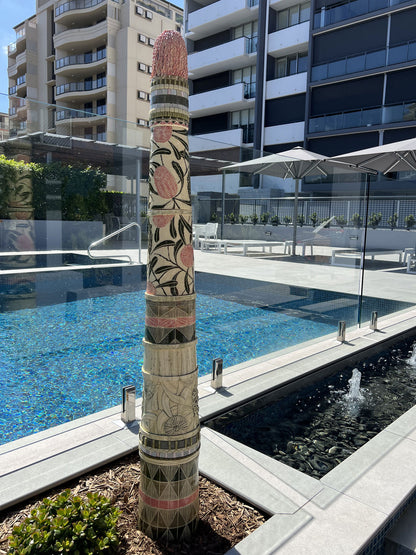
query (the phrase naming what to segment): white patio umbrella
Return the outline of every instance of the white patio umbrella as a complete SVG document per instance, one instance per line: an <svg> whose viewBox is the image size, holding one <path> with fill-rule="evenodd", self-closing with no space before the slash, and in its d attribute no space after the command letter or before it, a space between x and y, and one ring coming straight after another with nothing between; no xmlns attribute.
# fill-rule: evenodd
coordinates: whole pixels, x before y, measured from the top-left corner
<svg viewBox="0 0 416 555"><path fill-rule="evenodd" d="M357 167L346 162L338 161L307 150L302 147L298 146L292 149L278 153L220 168L225 171L244 172L256 174L263 174L283 178L293 178L295 182L294 209L293 224L293 254L295 254L297 234L297 215L299 184L302 179L307 176L320 175L326 176L331 173L335 172L358 171L365 172L366 170ZM371 170L367 170L371 173L377 173Z"/></svg>
<svg viewBox="0 0 416 555"><path fill-rule="evenodd" d="M410 139L361 150L348 153L331 158L331 160L342 162L361 168L362 171L369 170L375 170L384 174L395 171L416 171L416 138Z"/></svg>

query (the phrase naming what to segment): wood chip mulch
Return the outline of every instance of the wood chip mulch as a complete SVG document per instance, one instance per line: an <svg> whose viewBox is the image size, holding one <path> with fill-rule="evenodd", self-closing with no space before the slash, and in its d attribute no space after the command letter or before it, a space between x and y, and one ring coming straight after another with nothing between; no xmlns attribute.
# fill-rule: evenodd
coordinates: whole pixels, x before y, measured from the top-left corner
<svg viewBox="0 0 416 555"><path fill-rule="evenodd" d="M84 495L88 492L97 492L109 498L122 512L118 524L120 541L119 554L124 555L144 554L149 555L186 555L222 555L264 523L267 517L220 487L200 476L200 522L197 530L190 542L164 544L150 539L137 529L138 488L140 473L140 465L137 455L131 455L61 487L40 496L28 504L15 507L8 512L0 513L0 555L6 554L8 550L8 537L12 531L46 496L53 497L69 487L75 495Z"/></svg>

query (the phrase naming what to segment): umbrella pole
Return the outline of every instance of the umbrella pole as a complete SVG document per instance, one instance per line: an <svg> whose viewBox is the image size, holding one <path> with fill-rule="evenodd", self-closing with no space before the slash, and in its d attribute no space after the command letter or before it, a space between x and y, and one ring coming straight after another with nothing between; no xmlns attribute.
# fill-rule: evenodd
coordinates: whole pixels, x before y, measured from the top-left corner
<svg viewBox="0 0 416 555"><path fill-rule="evenodd" d="M295 194L294 198L293 221L293 235L292 239L293 243L292 252L292 256L296 255L297 230L298 208L298 201L299 185L300 179L296 177L295 182Z"/></svg>

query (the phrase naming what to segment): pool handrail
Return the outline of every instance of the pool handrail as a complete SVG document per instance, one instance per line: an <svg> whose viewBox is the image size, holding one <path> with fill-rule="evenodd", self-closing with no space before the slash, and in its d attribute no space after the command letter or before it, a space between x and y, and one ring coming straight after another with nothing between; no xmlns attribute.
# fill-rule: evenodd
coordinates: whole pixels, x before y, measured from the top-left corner
<svg viewBox="0 0 416 555"><path fill-rule="evenodd" d="M90 250L95 247L109 239L120 234L128 229L132 227L137 227L139 231L138 236L138 241L139 245L138 252L138 263L142 265L141 258L141 226L136 222L132 222L94 242L90 244L87 250L88 255L91 259L108 258L108 255L93 255ZM126 254L121 254L117 257L128 258L130 264L133 264L134 262L130 255Z"/></svg>

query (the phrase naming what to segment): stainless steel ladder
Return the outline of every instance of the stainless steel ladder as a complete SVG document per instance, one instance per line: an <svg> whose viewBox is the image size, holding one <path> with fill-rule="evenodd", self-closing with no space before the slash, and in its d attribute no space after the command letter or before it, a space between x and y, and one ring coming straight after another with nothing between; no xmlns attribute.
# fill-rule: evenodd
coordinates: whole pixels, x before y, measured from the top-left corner
<svg viewBox="0 0 416 555"><path fill-rule="evenodd" d="M88 256L92 259L108 258L108 255L93 255L90 250L95 247L109 239L116 236L129 229L133 227L137 227L139 231L138 236L138 241L139 245L138 252L138 260L139 264L142 264L141 259L141 229L140 225L136 222L131 222L125 226L98 240L90 244L87 250ZM130 255L126 254L117 254L117 258L127 258L132 265L134 262Z"/></svg>

